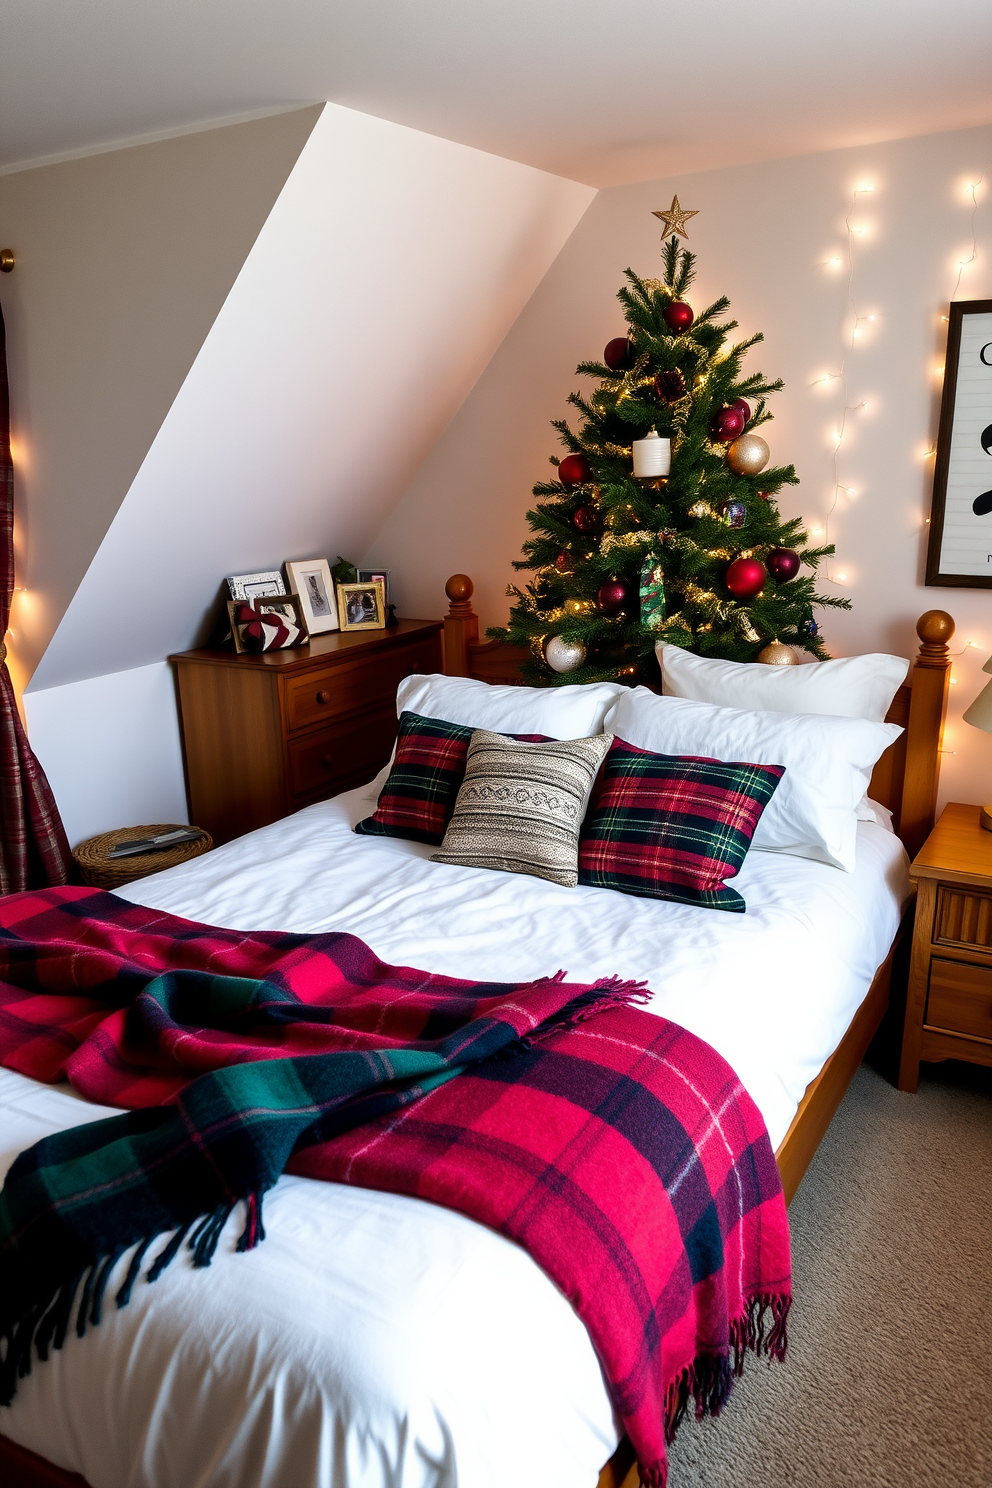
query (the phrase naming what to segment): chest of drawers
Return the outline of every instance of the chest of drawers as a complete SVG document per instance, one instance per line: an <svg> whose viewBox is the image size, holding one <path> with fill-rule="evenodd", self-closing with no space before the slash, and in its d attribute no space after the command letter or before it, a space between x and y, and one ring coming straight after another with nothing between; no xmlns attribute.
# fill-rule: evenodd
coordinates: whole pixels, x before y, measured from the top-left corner
<svg viewBox="0 0 992 1488"><path fill-rule="evenodd" d="M190 817L220 843L371 778L388 758L396 733L395 693L398 683L409 674L442 671L441 622L402 620L386 631L334 633L316 637L301 648L245 656L207 648L171 656L177 677Z"/></svg>

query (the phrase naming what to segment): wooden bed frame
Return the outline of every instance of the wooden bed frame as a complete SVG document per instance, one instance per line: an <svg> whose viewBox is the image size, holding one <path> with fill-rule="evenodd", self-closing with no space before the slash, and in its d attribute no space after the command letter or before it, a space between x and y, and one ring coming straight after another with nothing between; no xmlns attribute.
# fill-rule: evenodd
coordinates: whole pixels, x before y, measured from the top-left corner
<svg viewBox="0 0 992 1488"><path fill-rule="evenodd" d="M934 609L921 616L916 626L921 645L906 683L898 690L886 720L902 725L904 732L880 759L872 775L870 795L892 811L895 828L912 858L932 828L935 813L941 736L946 707L950 667L948 644L955 627L950 615ZM776 1154L787 1202L791 1200L828 1126L887 1009L894 962L912 917L908 915L839 1046L807 1089L791 1125ZM520 665L529 652L497 642L479 642L479 623L471 604L474 584L466 575L454 575L445 586L450 605L444 628L446 674L520 686ZM0 1435L0 1476L6 1488L89 1488L81 1476L63 1470ZM636 1488L638 1477L634 1454L625 1438L602 1471L597 1488Z"/></svg>

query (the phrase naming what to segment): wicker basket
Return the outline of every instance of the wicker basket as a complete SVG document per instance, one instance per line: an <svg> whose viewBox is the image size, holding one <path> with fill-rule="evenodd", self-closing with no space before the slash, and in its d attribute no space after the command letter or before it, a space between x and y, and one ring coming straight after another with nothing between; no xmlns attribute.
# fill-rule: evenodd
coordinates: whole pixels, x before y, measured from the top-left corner
<svg viewBox="0 0 992 1488"><path fill-rule="evenodd" d="M201 829L201 836L160 850L118 859L108 858L109 851L121 843L178 829L177 824L153 824L124 828L94 836L80 844L73 852L73 858L83 882L88 885L110 890L197 857L211 849L213 845L212 837Z"/></svg>

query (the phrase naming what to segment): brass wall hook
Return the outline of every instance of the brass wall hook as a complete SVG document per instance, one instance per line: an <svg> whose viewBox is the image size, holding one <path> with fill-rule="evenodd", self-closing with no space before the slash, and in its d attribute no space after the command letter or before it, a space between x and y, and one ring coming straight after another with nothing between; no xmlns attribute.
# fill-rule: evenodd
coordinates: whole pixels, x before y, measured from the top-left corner
<svg viewBox="0 0 992 1488"><path fill-rule="evenodd" d="M12 272L15 266L15 257L13 251L9 249L0 250L0 272L8 273Z"/></svg>

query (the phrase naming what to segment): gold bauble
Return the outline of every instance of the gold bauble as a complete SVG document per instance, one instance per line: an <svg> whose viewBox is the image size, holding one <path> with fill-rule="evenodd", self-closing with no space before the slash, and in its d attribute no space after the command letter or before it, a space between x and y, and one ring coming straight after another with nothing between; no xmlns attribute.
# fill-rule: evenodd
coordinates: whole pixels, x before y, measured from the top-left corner
<svg viewBox="0 0 992 1488"><path fill-rule="evenodd" d="M798 665L798 657L792 648L776 640L768 644L758 653L757 662L773 666L791 666Z"/></svg>
<svg viewBox="0 0 992 1488"><path fill-rule="evenodd" d="M727 449L727 464L734 473L740 475L757 475L766 465L770 456L770 450L767 443L761 436L754 433L745 433L733 441Z"/></svg>

